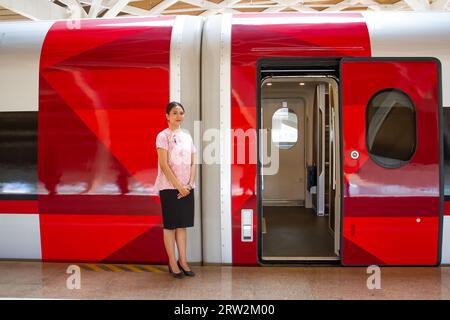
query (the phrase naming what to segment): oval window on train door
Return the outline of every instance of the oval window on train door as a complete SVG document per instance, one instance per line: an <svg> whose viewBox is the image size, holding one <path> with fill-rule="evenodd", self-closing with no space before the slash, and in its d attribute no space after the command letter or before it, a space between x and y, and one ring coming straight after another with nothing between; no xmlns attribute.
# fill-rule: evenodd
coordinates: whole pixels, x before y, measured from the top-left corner
<svg viewBox="0 0 450 320"><path fill-rule="evenodd" d="M367 149L372 160L383 167L390 168L398 168L405 164L411 159L415 152L417 139L416 132L416 111L413 103L410 97L402 91L397 89L385 89L376 93L369 101L366 110L366 137Z"/></svg>
<svg viewBox="0 0 450 320"><path fill-rule="evenodd" d="M297 143L298 137L298 120L297 116L294 111L286 107L283 107L276 110L273 115L272 120L272 142L280 149L289 149Z"/></svg>

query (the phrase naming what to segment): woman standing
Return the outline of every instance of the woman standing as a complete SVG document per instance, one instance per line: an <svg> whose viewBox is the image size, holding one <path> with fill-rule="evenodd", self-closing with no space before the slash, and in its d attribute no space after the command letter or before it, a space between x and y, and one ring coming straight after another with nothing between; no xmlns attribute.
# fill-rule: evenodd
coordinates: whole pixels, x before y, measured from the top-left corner
<svg viewBox="0 0 450 320"><path fill-rule="evenodd" d="M194 276L195 274L190 268L187 263L186 256L186 228L194 226L194 199L195 177L195 155L196 149L189 133L182 131L181 124L183 122L185 110L183 106L177 102L170 102L167 107L166 112L166 116L169 126L157 135L156 144L158 156L158 173L155 184L155 188L159 193L162 211L164 230L164 242L169 260L169 272L176 278L182 278L185 276ZM176 243L180 260L176 261L174 245Z"/></svg>

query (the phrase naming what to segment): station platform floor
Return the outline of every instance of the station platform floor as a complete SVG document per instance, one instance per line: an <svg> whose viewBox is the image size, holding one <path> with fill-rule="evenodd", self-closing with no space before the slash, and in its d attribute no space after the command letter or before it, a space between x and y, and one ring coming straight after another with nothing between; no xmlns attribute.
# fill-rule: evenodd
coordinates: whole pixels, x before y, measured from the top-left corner
<svg viewBox="0 0 450 320"><path fill-rule="evenodd" d="M66 272L71 263L51 263L16 261L0 261L0 299L157 299L183 300L232 299L246 300L277 299L450 299L450 267L410 268L381 268L381 289L368 289L367 282L369 275L366 268L335 267L331 266L248 267L226 266L190 266L198 274L192 278L176 279L169 275L166 266L128 265L76 264L80 269L80 289L67 289L67 281L71 275Z"/></svg>

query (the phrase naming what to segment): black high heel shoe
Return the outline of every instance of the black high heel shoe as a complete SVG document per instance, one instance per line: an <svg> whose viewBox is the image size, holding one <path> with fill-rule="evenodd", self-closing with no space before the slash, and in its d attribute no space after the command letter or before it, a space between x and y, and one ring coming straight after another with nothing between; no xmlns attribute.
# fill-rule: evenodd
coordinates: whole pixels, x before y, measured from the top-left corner
<svg viewBox="0 0 450 320"><path fill-rule="evenodd" d="M178 260L177 263L177 264L180 269L184 274L184 275L193 277L194 275L195 277L195 273L192 270L188 271L184 270L180 264Z"/></svg>
<svg viewBox="0 0 450 320"><path fill-rule="evenodd" d="M168 265L169 273L172 274L173 277L178 279L182 279L184 276L183 272L176 273L172 271L171 266L170 268L170 264Z"/></svg>

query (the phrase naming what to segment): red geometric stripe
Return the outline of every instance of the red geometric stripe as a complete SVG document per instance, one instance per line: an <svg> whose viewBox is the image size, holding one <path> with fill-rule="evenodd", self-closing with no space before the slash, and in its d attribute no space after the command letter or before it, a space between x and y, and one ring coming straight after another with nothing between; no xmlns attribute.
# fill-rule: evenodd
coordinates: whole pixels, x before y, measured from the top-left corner
<svg viewBox="0 0 450 320"><path fill-rule="evenodd" d="M438 245L438 234L436 231L439 225L439 217L426 217L419 220L412 217L345 217L343 224L343 233L344 241L343 260L346 265L359 265L376 264L381 261L388 265L431 265L437 263L437 250L431 250ZM372 262L364 259L357 255L353 255L352 251L345 251L347 241L349 241L378 259ZM417 231L419 225L421 230Z"/></svg>
<svg viewBox="0 0 450 320"><path fill-rule="evenodd" d="M389 196L385 195L381 199L374 197L366 196L344 198L345 217L411 217L415 218L420 217L434 217L439 210L439 197L419 196ZM405 202L409 205L405 210ZM403 199L403 202L398 201Z"/></svg>
<svg viewBox="0 0 450 320"><path fill-rule="evenodd" d="M117 262L132 263L144 263L163 264L167 263L168 259L162 240L163 236L163 230L159 224L148 229L148 230L118 249L102 260L103 263L113 263Z"/></svg>
<svg viewBox="0 0 450 320"><path fill-rule="evenodd" d="M58 194L54 195L39 195L40 214L79 214L92 215L128 215L151 216L161 216L161 210L159 197L146 195L87 195L63 195Z"/></svg>
<svg viewBox="0 0 450 320"><path fill-rule="evenodd" d="M352 260L358 262L355 264L362 265L384 265L385 262L359 246L354 242L345 237L344 237L343 241L343 245L342 252L344 252L342 261L343 265L347 265L346 257L352 257Z"/></svg>
<svg viewBox="0 0 450 320"><path fill-rule="evenodd" d="M65 213L63 214L49 214L40 215L42 256L43 261L64 261L97 262L102 261L121 248L132 242L141 235L155 227L161 228L161 216L125 216L103 215L70 215ZM160 262L160 253L154 251L160 249L162 244L162 236L158 243L145 242L145 248L141 246L141 251L133 252L136 262L144 260L148 262ZM121 262L119 258L116 262Z"/></svg>
<svg viewBox="0 0 450 320"><path fill-rule="evenodd" d="M37 214L38 212L38 201L36 200L0 200L0 214Z"/></svg>
<svg viewBox="0 0 450 320"><path fill-rule="evenodd" d="M88 50L106 45L111 42L129 38L137 33L148 30L150 25L158 22L162 25L165 20L169 26L173 20L173 16L156 17L130 18L126 21L118 21L114 19L103 19L81 20L79 27L69 29L66 21L57 22L52 25L42 47L49 53L45 53L45 58L40 60L40 69L44 70L52 66L60 64L61 62ZM63 43L67 43L69 38L70 45L65 46L62 51L59 45ZM95 30L93 37L89 34L91 30ZM155 25L154 29L163 28ZM121 24L126 24L126 27L120 27Z"/></svg>
<svg viewBox="0 0 450 320"><path fill-rule="evenodd" d="M89 129L49 84L42 76L40 80L41 94L41 109L39 113L39 140L38 145L39 177L48 193L42 193L38 195L39 201L39 213L44 214L53 213L90 214L107 213L109 208L112 214L117 214L122 206L126 212L126 207L132 208L131 200L128 195L129 191L129 186L136 185L136 180L117 160L108 149ZM107 203L101 199L113 195L97 193L97 187L114 183L122 196L115 195L115 200ZM66 194L57 194L57 185L83 185L80 189L66 190ZM79 200L78 204L72 200ZM132 214L132 210L127 211ZM146 209L142 208L141 212Z"/></svg>

